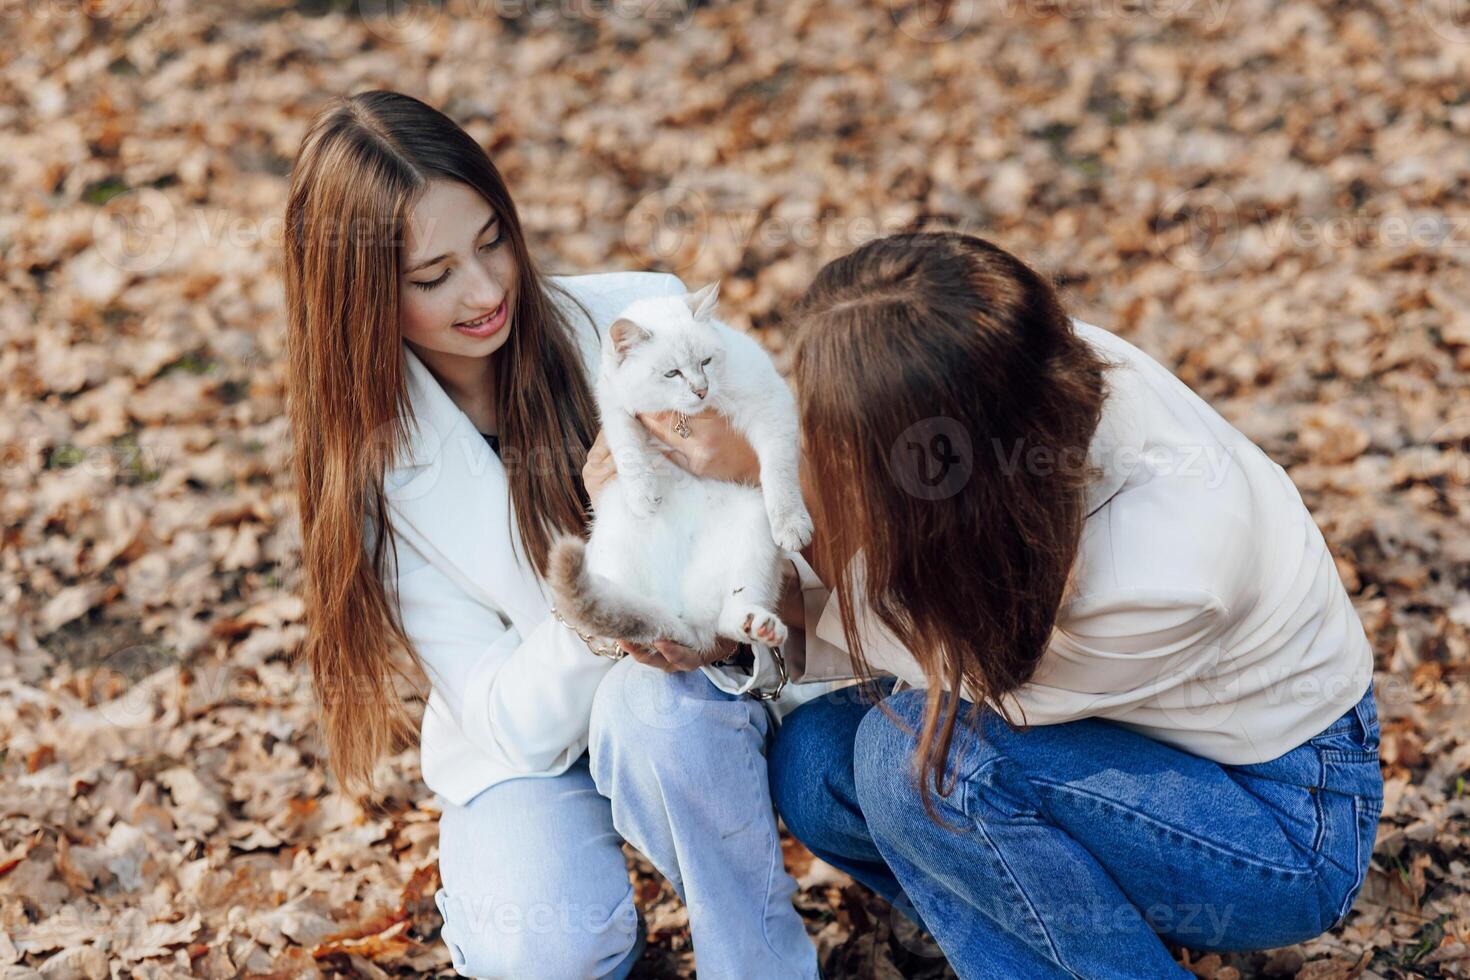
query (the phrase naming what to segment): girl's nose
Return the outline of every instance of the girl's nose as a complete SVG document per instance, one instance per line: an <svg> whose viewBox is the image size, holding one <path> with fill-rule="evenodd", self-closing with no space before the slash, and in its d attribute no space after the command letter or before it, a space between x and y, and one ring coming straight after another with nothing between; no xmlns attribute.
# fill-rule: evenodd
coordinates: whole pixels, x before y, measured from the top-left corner
<svg viewBox="0 0 1470 980"><path fill-rule="evenodd" d="M506 291L488 271L481 270L469 288L465 298L465 304L470 310L470 317L480 316L498 307L506 295Z"/></svg>

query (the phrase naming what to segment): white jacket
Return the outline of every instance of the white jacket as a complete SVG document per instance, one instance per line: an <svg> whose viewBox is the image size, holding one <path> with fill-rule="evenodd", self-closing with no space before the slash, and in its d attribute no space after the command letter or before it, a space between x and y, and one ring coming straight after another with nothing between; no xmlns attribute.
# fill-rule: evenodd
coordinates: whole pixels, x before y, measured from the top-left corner
<svg viewBox="0 0 1470 980"><path fill-rule="evenodd" d="M396 592L404 627L429 672L431 691L421 728L421 768L426 785L444 798L461 805L487 786L514 777L556 775L567 769L586 748L592 696L612 661L592 654L574 632L550 617L550 597L521 550L503 463L418 357L404 345L408 389L416 424L405 452L385 475L384 483L399 565L387 570L385 586ZM596 377L601 337L617 314L634 298L686 292L677 276L629 272L554 278L591 312L596 329L580 311L552 293L578 331L588 380ZM754 677L712 667L702 668L720 688L736 694L754 685L769 688L776 678L768 660ZM821 610L828 593L797 554L786 554L798 563L811 616ZM802 682L772 706L777 715L826 687ZM786 645L793 682L825 679L802 668L799 642ZM844 655L830 659L838 678L850 672Z"/></svg>
<svg viewBox="0 0 1470 980"><path fill-rule="evenodd" d="M1088 455L1105 473L1090 489L1074 593L1061 606L1052 639L1032 680L1014 698L1031 724L1052 724L1090 716L1104 717L1183 750L1229 765L1270 761L1319 733L1358 701L1372 683L1373 653L1324 540L1286 472L1157 361L1125 340L1094 326L1074 321L1079 334L1120 367L1108 372L1112 388ZM925 680L914 659L866 608L855 615L869 663L919 687ZM847 652L835 596L807 623L806 660L811 669L842 660ZM994 451L976 439L975 453ZM852 568L862 577L861 553Z"/></svg>

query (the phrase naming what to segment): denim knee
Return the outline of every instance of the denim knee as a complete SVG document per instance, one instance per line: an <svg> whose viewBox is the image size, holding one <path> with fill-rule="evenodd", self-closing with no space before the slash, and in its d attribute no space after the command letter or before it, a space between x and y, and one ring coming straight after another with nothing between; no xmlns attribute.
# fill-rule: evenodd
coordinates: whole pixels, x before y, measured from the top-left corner
<svg viewBox="0 0 1470 980"><path fill-rule="evenodd" d="M435 893L435 902L445 922L440 937L450 951L454 971L460 976L493 980L564 980L571 977L592 978L604 976L617 967L638 940L638 914L631 887L622 901L613 909L579 908L575 902L518 904L511 901L497 902L489 896L464 897L451 895L442 887Z"/></svg>
<svg viewBox="0 0 1470 980"><path fill-rule="evenodd" d="M840 810L844 786L852 796L853 762L851 735L840 722L843 709L840 704L829 704L824 697L802 705L784 719L777 729L769 755L769 773L772 798L789 831L810 848L830 850L824 831L839 824L832 816Z"/></svg>
<svg viewBox="0 0 1470 980"><path fill-rule="evenodd" d="M666 673L628 658L618 663L603 679L594 697L589 734L590 771L600 793L612 800L615 822L631 806L661 806L664 798L702 798L709 790L713 775L733 765L766 767L761 754L770 721L758 703L720 692L700 671ZM718 808L724 824L710 830L729 834L748 823L753 814L736 807Z"/></svg>
<svg viewBox="0 0 1470 980"><path fill-rule="evenodd" d="M945 809L976 822L1041 819L1043 804L1022 765L1005 751L1013 736L998 715L985 713L980 731L975 730L976 719L967 703L957 716L941 784L949 787L949 794L941 797L930 781L930 795L941 815ZM859 800L875 836L887 831L902 834L911 811L923 812L916 754L925 705L926 691L910 690L888 697L883 703L898 720L875 708L862 720L855 743L854 767Z"/></svg>
<svg viewBox="0 0 1470 980"><path fill-rule="evenodd" d="M922 812L913 760L917 745L916 733L922 716L925 692L918 690L907 690L889 697L864 715L854 738L853 759L855 789L863 814L875 839L894 834L901 835L916 806ZM885 707L896 716L896 720L884 711Z"/></svg>
<svg viewBox="0 0 1470 980"><path fill-rule="evenodd" d="M710 720L711 707L719 702L711 700L712 685L700 671L667 673L625 657L604 676L594 696L590 725L592 740L612 741L628 746L657 746L686 742L692 728Z"/></svg>

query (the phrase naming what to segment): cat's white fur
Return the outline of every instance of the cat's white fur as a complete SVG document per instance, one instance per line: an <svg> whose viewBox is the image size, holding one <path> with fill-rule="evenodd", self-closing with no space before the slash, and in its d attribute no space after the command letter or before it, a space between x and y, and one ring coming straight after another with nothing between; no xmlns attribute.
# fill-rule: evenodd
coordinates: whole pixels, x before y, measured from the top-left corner
<svg viewBox="0 0 1470 980"><path fill-rule="evenodd" d="M686 295L641 299L630 304L610 327L604 342L596 393L604 434L618 474L599 495L589 542L566 535L552 549L550 584L565 618L588 632L643 643L667 638L699 650L712 648L716 634L770 647L784 643L788 631L777 615L782 580L781 549L798 550L809 542L813 527L799 487L799 432L795 397L757 341L719 322L714 316L718 282ZM635 415L676 410L691 416L709 408L721 413L749 441L760 461L761 488L695 477L667 460Z"/></svg>

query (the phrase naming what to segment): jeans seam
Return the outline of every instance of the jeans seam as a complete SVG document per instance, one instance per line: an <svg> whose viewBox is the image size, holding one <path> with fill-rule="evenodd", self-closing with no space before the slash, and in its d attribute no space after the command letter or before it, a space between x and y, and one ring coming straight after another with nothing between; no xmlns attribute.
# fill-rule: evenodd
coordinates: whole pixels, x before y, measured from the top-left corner
<svg viewBox="0 0 1470 980"><path fill-rule="evenodd" d="M1370 746L1372 751L1376 754L1381 736L1378 730L1373 686L1370 680L1369 690L1354 706L1353 710L1363 735L1364 744ZM1370 711L1372 715L1372 722L1370 723Z"/></svg>
<svg viewBox="0 0 1470 980"><path fill-rule="evenodd" d="M971 812L970 803L974 777L987 769L994 768L999 759L988 759L977 766L970 777L956 783L956 789L960 789L958 806L950 797L941 797L936 801L939 808L947 808L963 816L973 824L998 862L1012 885L1022 897L1033 920L1038 926L1056 964L1073 978L1081 978L1079 974L1065 963L1055 941L1034 904L985 826L985 821L978 818ZM1028 781L1035 781L1028 775Z"/></svg>
<svg viewBox="0 0 1470 980"><path fill-rule="evenodd" d="M1334 920L1334 924L1342 919L1347 914L1351 907L1349 903L1356 897L1356 892L1362 883L1364 875L1362 867L1362 835L1361 802L1358 797L1354 795L1352 809L1353 814L1354 854L1354 879L1346 894Z"/></svg>
<svg viewBox="0 0 1470 980"><path fill-rule="evenodd" d="M1314 834L1311 849L1314 854L1321 852L1326 833L1326 814L1323 799L1324 794L1320 789L1310 794L1313 800L1316 820L1316 830ZM1325 771L1323 777L1319 780L1319 784L1325 784Z"/></svg>
<svg viewBox="0 0 1470 980"><path fill-rule="evenodd" d="M1382 806L1366 805L1370 802L1363 797L1354 794L1352 798L1353 804L1353 824L1355 847L1354 881L1345 894L1341 904L1329 929L1334 927L1350 913L1359 892L1366 880L1367 865L1364 861L1364 843L1362 825L1362 818L1365 812L1374 812L1375 825ZM1369 850L1369 863L1371 863L1371 852L1375 842L1371 840L1366 843Z"/></svg>
<svg viewBox="0 0 1470 980"><path fill-rule="evenodd" d="M772 955L777 961L786 962L786 958L776 947L769 934L770 910L773 887L778 867L784 871L784 858L773 815L766 838L771 856L768 864L761 924L761 935ZM751 723L748 714L742 721L743 729L748 729L757 735L761 735ZM751 772L758 782L760 773L752 761ZM769 731L758 740L765 746Z"/></svg>
<svg viewBox="0 0 1470 980"><path fill-rule="evenodd" d="M1044 921L1036 909L1030 897L1013 872L1001 851L995 844L982 821L971 818L974 822L975 826L998 861L1012 884L1021 895L1032 918L1039 928L1046 942L1053 960L1072 977L1081 977L1078 973L1064 962L1053 938Z"/></svg>
<svg viewBox="0 0 1470 980"><path fill-rule="evenodd" d="M1231 850L1183 829L1159 820L1145 813L1122 805L1104 796L1061 783L1033 778L1033 782L1066 793L1087 798L1116 811L1130 814L1136 818L1162 829L1177 834L1203 848L1266 870L1302 877L1313 877L1317 875L1319 860L1304 868L1291 868Z"/></svg>

